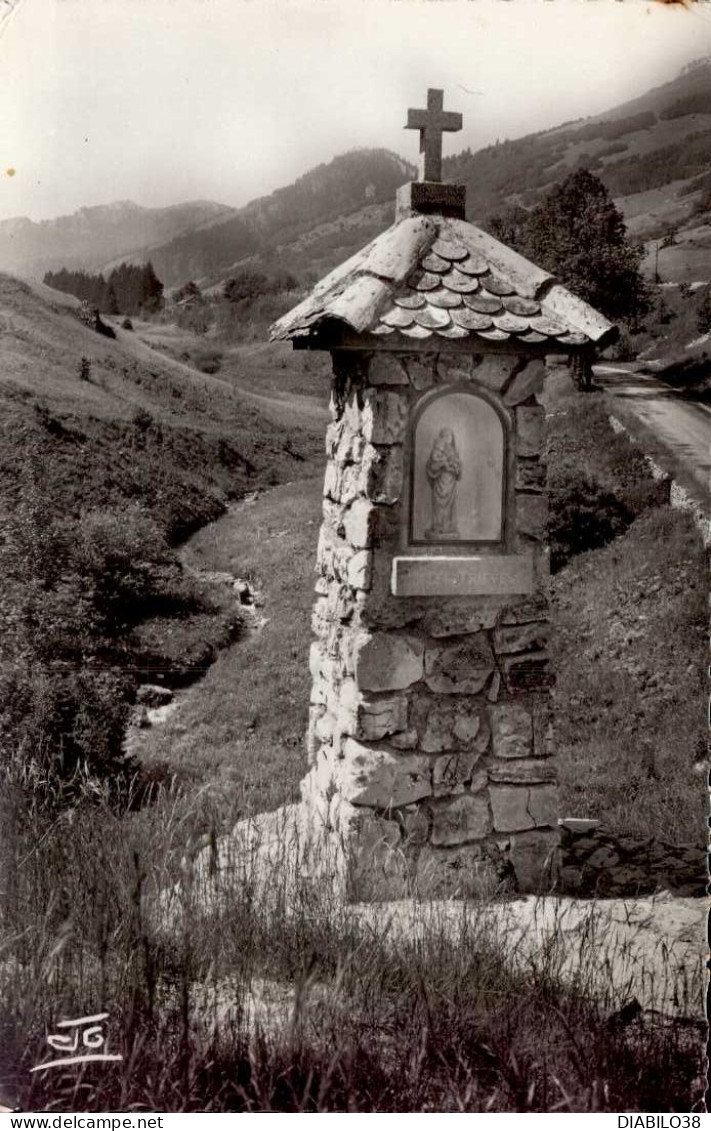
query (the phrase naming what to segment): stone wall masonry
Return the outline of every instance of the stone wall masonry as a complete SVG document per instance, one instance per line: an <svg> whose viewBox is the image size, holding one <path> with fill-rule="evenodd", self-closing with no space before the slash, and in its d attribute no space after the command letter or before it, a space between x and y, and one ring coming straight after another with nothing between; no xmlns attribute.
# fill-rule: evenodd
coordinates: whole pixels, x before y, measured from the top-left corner
<svg viewBox="0 0 711 1131"><path fill-rule="evenodd" d="M667 889L680 897L700 897L706 894L708 879L706 856L703 848L692 845L675 845L660 839L614 835L596 820L568 818L560 821L561 839L559 858L558 885L562 893L573 896L601 896L611 898L634 897Z"/></svg>
<svg viewBox="0 0 711 1131"><path fill-rule="evenodd" d="M543 362L515 356L342 351L335 355L331 423L327 432L323 516L317 554L317 593L312 620L314 636L310 659L312 686L308 743L310 772L302 785L302 799L315 819L336 830L348 845L354 898L393 898L414 892L426 895L474 895L501 890L539 890L550 885L558 831L549 713L547 559L544 552L546 515L543 408L535 401L543 380ZM409 422L420 396L446 386L471 389L499 405L509 431L506 553L533 555L537 588L525 597L395 597L391 591L392 560L404 550Z"/></svg>

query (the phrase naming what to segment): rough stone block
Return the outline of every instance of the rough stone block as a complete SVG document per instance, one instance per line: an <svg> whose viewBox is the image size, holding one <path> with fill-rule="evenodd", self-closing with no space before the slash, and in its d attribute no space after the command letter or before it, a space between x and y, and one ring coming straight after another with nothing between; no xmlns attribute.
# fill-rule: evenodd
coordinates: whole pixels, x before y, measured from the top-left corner
<svg viewBox="0 0 711 1131"><path fill-rule="evenodd" d="M318 672L313 678L311 687L310 702L315 705L325 705L329 702L331 689L330 683Z"/></svg>
<svg viewBox="0 0 711 1131"><path fill-rule="evenodd" d="M547 759L521 759L492 765L489 769L489 778L492 782L524 785L554 782L556 780L555 769Z"/></svg>
<svg viewBox="0 0 711 1131"><path fill-rule="evenodd" d="M373 356L370 361L368 369L368 380L371 385L408 385L409 379L404 367L398 359L388 354L380 353Z"/></svg>
<svg viewBox="0 0 711 1131"><path fill-rule="evenodd" d="M516 463L515 486L516 490L533 491L543 491L546 485L547 471L547 465L537 458L519 458Z"/></svg>
<svg viewBox="0 0 711 1131"><path fill-rule="evenodd" d="M329 620L329 605L326 597L322 597L317 599L312 610L311 619L311 626L313 634L319 637L325 636L328 630Z"/></svg>
<svg viewBox="0 0 711 1131"><path fill-rule="evenodd" d="M326 680L330 680L333 674L331 661L328 658L324 649L319 641L313 641L310 646L309 653L309 668L312 680L316 680L320 676L324 677Z"/></svg>
<svg viewBox="0 0 711 1131"><path fill-rule="evenodd" d="M423 630L427 635L437 638L465 635L493 628L496 623L501 604L494 602L489 606L471 608L471 601L459 601L455 600L445 603L440 603L438 607L428 612L423 621Z"/></svg>
<svg viewBox="0 0 711 1131"><path fill-rule="evenodd" d="M415 390L423 391L433 386L435 379L435 373L436 355L426 355L422 357L407 356L405 363L410 381Z"/></svg>
<svg viewBox="0 0 711 1131"><path fill-rule="evenodd" d="M379 448L369 444L365 446L360 475L360 489L366 498L376 503L389 506L395 504L401 497L403 482L403 450L401 445Z"/></svg>
<svg viewBox="0 0 711 1131"><path fill-rule="evenodd" d="M610 845L602 845L591 854L586 863L590 867L594 869L599 869L608 868L617 865L620 861L620 856Z"/></svg>
<svg viewBox="0 0 711 1131"><path fill-rule="evenodd" d="M584 880L582 868L566 865L559 868L558 873L558 883L561 894L575 896L582 892L584 885Z"/></svg>
<svg viewBox="0 0 711 1131"><path fill-rule="evenodd" d="M348 583L353 589L366 590L370 589L372 574L372 552L368 550L361 550L356 553L348 560L347 567L347 579Z"/></svg>
<svg viewBox="0 0 711 1131"><path fill-rule="evenodd" d="M554 682L554 677L550 670L548 654L540 651L506 656L501 661L507 688L511 692L530 692L548 690Z"/></svg>
<svg viewBox="0 0 711 1131"><path fill-rule="evenodd" d="M523 893L545 893L552 890L558 881L560 861L558 839L558 835L556 831L541 830L533 832L517 834L511 838L509 857L515 873L518 890Z"/></svg>
<svg viewBox="0 0 711 1131"><path fill-rule="evenodd" d="M315 760L321 745L317 730L318 721L326 710L325 705L320 704L316 704L309 707L308 726L306 744L307 754L309 765L312 765Z"/></svg>
<svg viewBox="0 0 711 1131"><path fill-rule="evenodd" d="M354 501L361 493L360 485L361 465L355 463L344 466L339 463L339 500L343 505L347 505Z"/></svg>
<svg viewBox="0 0 711 1131"><path fill-rule="evenodd" d="M334 456L338 448L344 428L344 423L343 418L336 421L332 421L327 427L325 439L325 447L326 455L330 458Z"/></svg>
<svg viewBox="0 0 711 1131"><path fill-rule="evenodd" d="M501 759L517 759L530 757L532 752L533 738L533 721L531 713L521 704L503 703L490 707L490 714L492 737L492 748L494 756Z"/></svg>
<svg viewBox="0 0 711 1131"><path fill-rule="evenodd" d="M518 533L537 540L543 540L546 535L548 519L548 501L545 495L535 494L516 494L516 528Z"/></svg>
<svg viewBox="0 0 711 1131"><path fill-rule="evenodd" d="M398 393L369 390L366 394L363 412L363 435L369 443L389 445L403 443L408 417L408 399Z"/></svg>
<svg viewBox="0 0 711 1131"><path fill-rule="evenodd" d="M512 407L518 405L542 391L545 377L545 366L543 361L539 359L534 359L527 364L524 369L517 373L511 385L504 396L504 401L507 406Z"/></svg>
<svg viewBox="0 0 711 1131"><path fill-rule="evenodd" d="M339 467L335 460L330 460L327 464L325 471L323 492L324 498L338 501L340 497L339 486Z"/></svg>
<svg viewBox="0 0 711 1131"><path fill-rule="evenodd" d="M491 785L489 789L494 825L497 832L509 832L530 829L535 827L535 821L528 809L529 793L528 788L518 786L500 785Z"/></svg>
<svg viewBox="0 0 711 1131"><path fill-rule="evenodd" d="M363 429L363 412L359 395L354 389L345 402L343 418L344 422L344 431L346 434L355 435L361 434Z"/></svg>
<svg viewBox="0 0 711 1131"><path fill-rule="evenodd" d="M475 769L468 787L469 791L473 794L483 793L488 788L489 780L488 773L485 768Z"/></svg>
<svg viewBox="0 0 711 1131"><path fill-rule="evenodd" d="M329 400L329 411L331 422L338 422L342 417L342 406L339 401L334 392L332 390Z"/></svg>
<svg viewBox="0 0 711 1131"><path fill-rule="evenodd" d="M434 810L431 843L436 846L451 846L483 839L491 831L491 820L488 803L485 796L474 796L463 794L446 805L439 806Z"/></svg>
<svg viewBox="0 0 711 1131"><path fill-rule="evenodd" d="M401 690L420 680L423 675L423 664L424 646L416 637L386 633L362 633L358 634L354 649L354 663L357 683L361 690L372 691Z"/></svg>
<svg viewBox="0 0 711 1131"><path fill-rule="evenodd" d="M349 690L341 690L341 708L339 719L343 732L361 740L374 741L406 730L407 724L407 701L404 696L389 696L381 698L361 697L349 694Z"/></svg>
<svg viewBox="0 0 711 1131"><path fill-rule="evenodd" d="M507 606L502 613L500 620L502 624L515 624L543 620L547 620L549 613L549 607L547 599L541 595Z"/></svg>
<svg viewBox="0 0 711 1131"><path fill-rule="evenodd" d="M540 406L521 406L515 410L516 424L516 449L519 456L529 457L540 455L543 448L545 437L545 424L544 409Z"/></svg>
<svg viewBox="0 0 711 1131"><path fill-rule="evenodd" d="M490 784L489 793L494 819L494 828L499 832L515 832L543 826L555 826L557 821L557 790L554 785L545 784L528 787L521 786Z"/></svg>
<svg viewBox="0 0 711 1131"><path fill-rule="evenodd" d="M501 678L500 674L497 670L493 676L487 692L487 700L493 703L497 702L500 693L501 683Z"/></svg>
<svg viewBox="0 0 711 1131"><path fill-rule="evenodd" d="M465 784L471 780L474 766L481 755L474 751L463 752L444 755L436 760L433 770L433 787L435 796L444 796L463 792Z"/></svg>
<svg viewBox="0 0 711 1131"><path fill-rule="evenodd" d="M410 804L432 795L431 762L424 756L392 752L388 748L366 746L349 737L343 744L344 763L342 774L342 790L344 799L353 804L385 810Z"/></svg>
<svg viewBox="0 0 711 1131"><path fill-rule="evenodd" d="M473 368L472 377L474 381L495 392L501 392L518 362L518 360L514 355L487 355Z"/></svg>
<svg viewBox="0 0 711 1131"><path fill-rule="evenodd" d="M392 734L389 741L392 746L398 749L405 750L411 750L418 747L419 738L416 730L410 728L398 733Z"/></svg>
<svg viewBox="0 0 711 1131"><path fill-rule="evenodd" d="M375 506L370 502L364 499L356 499L347 510L344 516L343 523L346 541L353 547L359 549L371 548L377 529L378 512Z"/></svg>
<svg viewBox="0 0 711 1131"><path fill-rule="evenodd" d="M419 724L421 732L421 749L428 753L437 753L447 750L456 750L464 748L472 748L481 753L487 747L489 736L489 728L485 717L481 713L481 706L470 698L448 697L432 701L429 705L425 702L418 706L415 721Z"/></svg>
<svg viewBox="0 0 711 1131"><path fill-rule="evenodd" d="M496 631L494 637L494 648L497 653L513 653L545 648L548 642L550 630L549 622L544 621L514 625L502 625Z"/></svg>
<svg viewBox="0 0 711 1131"><path fill-rule="evenodd" d="M448 648L427 648L425 660L425 678L427 685L432 691L445 694L475 694L482 690L494 670L494 659L486 636L482 633L471 636L461 643Z"/></svg>
<svg viewBox="0 0 711 1131"><path fill-rule="evenodd" d="M599 828L601 824L600 819L588 818L579 818L570 817L566 818L560 818L558 822L559 827L573 836L581 836L586 834ZM619 842L622 844L622 837Z"/></svg>
<svg viewBox="0 0 711 1131"><path fill-rule="evenodd" d="M451 357L440 355L436 368L438 382L452 384L469 382L471 379L474 360L472 355L455 355Z"/></svg>
<svg viewBox="0 0 711 1131"><path fill-rule="evenodd" d="M333 738L336 727L336 720L334 715L327 710L319 707L317 708L313 724L314 733L322 745L326 744Z"/></svg>

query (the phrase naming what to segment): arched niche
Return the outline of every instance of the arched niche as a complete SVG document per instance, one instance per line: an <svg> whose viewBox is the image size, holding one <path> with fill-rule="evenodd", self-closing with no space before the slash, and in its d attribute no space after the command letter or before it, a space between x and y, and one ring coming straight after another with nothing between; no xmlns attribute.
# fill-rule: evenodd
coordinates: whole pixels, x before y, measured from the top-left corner
<svg viewBox="0 0 711 1131"><path fill-rule="evenodd" d="M458 389L445 391L427 399L414 415L410 444L409 542L414 545L447 547L500 544L504 541L506 467L507 463L507 430L503 418L491 403L475 392Z"/></svg>

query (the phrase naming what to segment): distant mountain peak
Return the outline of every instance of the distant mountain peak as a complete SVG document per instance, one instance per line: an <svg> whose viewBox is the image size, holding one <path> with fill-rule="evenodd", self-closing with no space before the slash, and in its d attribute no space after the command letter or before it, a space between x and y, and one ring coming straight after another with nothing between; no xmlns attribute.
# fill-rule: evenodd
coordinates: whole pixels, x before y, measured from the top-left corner
<svg viewBox="0 0 711 1131"><path fill-rule="evenodd" d="M684 66L679 72L677 76L678 78L705 67L711 67L711 55L706 55L693 60Z"/></svg>

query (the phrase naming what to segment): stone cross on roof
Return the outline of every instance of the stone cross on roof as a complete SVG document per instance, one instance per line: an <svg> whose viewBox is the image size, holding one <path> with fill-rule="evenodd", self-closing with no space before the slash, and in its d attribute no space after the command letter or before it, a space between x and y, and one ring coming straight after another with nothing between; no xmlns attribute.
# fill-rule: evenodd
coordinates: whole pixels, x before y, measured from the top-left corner
<svg viewBox="0 0 711 1131"><path fill-rule="evenodd" d="M443 90L429 88L427 95L427 110L408 109L406 129L420 129L420 147L419 180L427 182L441 181L442 147L442 132L456 132L462 129L462 114L454 112L444 112L443 107Z"/></svg>

